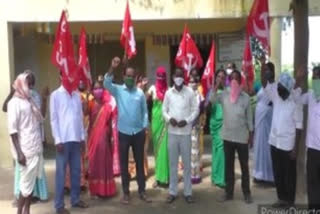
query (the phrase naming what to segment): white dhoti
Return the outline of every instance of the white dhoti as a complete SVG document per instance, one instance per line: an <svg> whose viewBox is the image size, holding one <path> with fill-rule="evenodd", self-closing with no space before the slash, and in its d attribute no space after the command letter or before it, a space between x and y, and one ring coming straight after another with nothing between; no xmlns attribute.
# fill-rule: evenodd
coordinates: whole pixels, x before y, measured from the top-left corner
<svg viewBox="0 0 320 214"><path fill-rule="evenodd" d="M42 154L40 155L34 155L36 156L26 158L26 166L24 166L20 165L20 190L23 197L27 197L31 195L34 189L35 183L37 178L41 178L43 170L41 168L43 160Z"/></svg>

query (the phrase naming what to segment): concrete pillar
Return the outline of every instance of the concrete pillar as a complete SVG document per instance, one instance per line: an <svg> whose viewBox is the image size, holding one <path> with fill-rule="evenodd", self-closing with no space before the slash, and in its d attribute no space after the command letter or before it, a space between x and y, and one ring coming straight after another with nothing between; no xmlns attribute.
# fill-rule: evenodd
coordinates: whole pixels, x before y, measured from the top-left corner
<svg viewBox="0 0 320 214"><path fill-rule="evenodd" d="M10 84L13 82L14 74L13 39L12 25L7 23L7 21L0 19L0 41L2 41L0 56L1 74L0 83L1 87L0 94L0 106L2 109L2 105L10 90ZM7 126L7 118L5 113L3 113L1 108L0 115L0 122L1 120L0 127L0 167L8 167L12 166L12 156L10 150L10 144Z"/></svg>
<svg viewBox="0 0 320 214"><path fill-rule="evenodd" d="M270 34L271 52L270 61L274 63L275 66L276 78L278 77L281 71L281 43L282 23L282 18L280 17L273 17L271 21Z"/></svg>

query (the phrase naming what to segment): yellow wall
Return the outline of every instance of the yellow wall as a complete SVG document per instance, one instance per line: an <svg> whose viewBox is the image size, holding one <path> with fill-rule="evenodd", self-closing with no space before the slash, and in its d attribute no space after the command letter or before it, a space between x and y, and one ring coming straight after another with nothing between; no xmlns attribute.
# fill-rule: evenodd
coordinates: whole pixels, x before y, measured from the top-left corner
<svg viewBox="0 0 320 214"><path fill-rule="evenodd" d="M13 72L9 72L14 70L13 60L13 47L12 36L11 25L6 24L8 23L0 19L0 41L8 41L7 43L3 42L1 45L0 58L1 71L0 86L0 105L1 109L0 114L0 166L8 166L12 165L12 160L10 150L10 146L7 125L7 119L6 114L2 112L2 104L4 100L7 96L9 92L10 88L10 83L13 78Z"/></svg>
<svg viewBox="0 0 320 214"><path fill-rule="evenodd" d="M30 0L26 1L17 0L1 1L0 6L5 9L0 16L4 16L7 21L29 21L33 22L46 21L58 21L61 10L67 7L70 13L70 20L77 21L122 20L125 6L126 0L69 0L69 4L66 4L66 0ZM131 7L132 18L136 20L161 19L187 19L210 18L233 17L238 17L248 14L253 0L165 0L151 1L147 0L129 0ZM289 16L288 8L291 0L269 0L271 16ZM309 0L310 10L311 15L320 14L319 0Z"/></svg>

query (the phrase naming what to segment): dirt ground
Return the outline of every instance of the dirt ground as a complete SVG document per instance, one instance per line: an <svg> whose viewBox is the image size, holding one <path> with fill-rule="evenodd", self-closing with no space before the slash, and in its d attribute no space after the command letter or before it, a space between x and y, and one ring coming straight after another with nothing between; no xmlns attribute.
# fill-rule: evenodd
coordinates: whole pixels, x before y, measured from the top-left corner
<svg viewBox="0 0 320 214"><path fill-rule="evenodd" d="M211 185L211 144L209 139L206 139L205 154L203 158L205 167L202 173L203 180L201 184L193 185L193 193L196 203L190 205L185 202L182 193L183 183L179 183L180 196L172 205L165 204L165 200L168 194L168 189L153 188L152 185L154 182L153 172L154 160L152 155L149 156L150 174L147 181L147 193L153 201L151 204L146 204L138 199L136 180L131 182L131 204L127 206L120 204L121 191L120 186L120 178L116 179L118 188L118 192L115 197L108 199L98 199L94 200L89 197L87 193L82 194L82 198L86 200L91 207L85 210L74 209L70 209L71 213L76 214L87 214L91 213L100 214L110 213L121 214L138 214L142 213L147 214L201 214L224 214L243 213L245 214L258 213L258 204L268 204L273 203L276 199L276 193L274 188L258 185L251 182L251 189L254 203L248 205L244 203L241 188L241 173L238 161L236 161L236 179L234 200L229 202L222 203L216 202L223 194L223 190L215 186ZM7 168L0 168L0 214L15 214L17 209L12 207L13 193L13 169ZM48 181L50 198L48 202L44 203L37 203L31 206L31 214L51 214L55 213L53 205L55 164L53 148L49 148L49 151L46 151L46 170ZM297 198L297 203L305 203L306 198L303 196ZM70 208L69 197L65 196L66 208ZM252 170L252 153L250 156L250 165Z"/></svg>

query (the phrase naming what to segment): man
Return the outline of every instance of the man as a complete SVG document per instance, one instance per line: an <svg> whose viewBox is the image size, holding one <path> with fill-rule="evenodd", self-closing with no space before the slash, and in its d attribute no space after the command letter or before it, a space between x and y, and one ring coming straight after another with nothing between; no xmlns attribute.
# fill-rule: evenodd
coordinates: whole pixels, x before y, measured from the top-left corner
<svg viewBox="0 0 320 214"><path fill-rule="evenodd" d="M192 196L191 169L191 135L192 125L199 113L199 102L195 94L192 89L184 85L184 72L180 69L176 69L174 77L174 86L166 92L162 109L163 116L166 122L169 123L168 129L169 151L170 172L169 195L166 202L171 203L175 201L178 193L177 184L178 186L178 177L177 170L179 157L181 154L182 161L184 166L183 170L184 186L184 196L187 203L194 203Z"/></svg>
<svg viewBox="0 0 320 214"><path fill-rule="evenodd" d="M312 85L312 89L308 92L303 94L299 99L300 103L308 106L308 114L307 137L306 141L307 153L307 187L309 210L320 210L320 130L320 71L320 67L318 66L313 68ZM297 82L299 86L303 81L303 76L304 74L302 70L299 70ZM301 89L298 89L297 92L301 94Z"/></svg>
<svg viewBox="0 0 320 214"><path fill-rule="evenodd" d="M86 203L80 200L81 158L81 149L85 149L85 134L83 122L83 110L80 95L77 91L73 91L70 93L65 89L64 85L62 85L52 93L50 99L50 116L52 132L55 142L57 152L56 155L56 174L55 197L55 209L58 214L68 214L69 212L64 206L64 189L66 170L66 166L69 165L71 182L71 203L72 207L85 208L89 207Z"/></svg>
<svg viewBox="0 0 320 214"><path fill-rule="evenodd" d="M49 95L49 88L47 87L44 88L41 95L34 89L35 85L35 79L34 74L30 70L26 70L25 73L29 74L31 82L30 88L31 94L31 98L40 110L44 118L46 114L47 102L47 98ZM41 178L37 178L36 181L32 196L32 202L40 200L41 201L47 201L49 196L48 193L47 182L46 175L44 167L44 162L41 167L43 168L43 174ZM14 189L14 196L13 207L17 207L18 200L20 196L20 167L18 163L15 163ZM14 87L13 89L12 87L10 93L3 104L3 112L7 112L8 103L11 99L15 93ZM43 123L45 121L41 121L39 129L40 129L42 143L45 147L45 137Z"/></svg>
<svg viewBox="0 0 320 214"><path fill-rule="evenodd" d="M241 83L241 73L235 69L230 76L230 88L225 88L223 92L217 95L217 90L225 83L222 83L220 78L215 85L213 93L211 95L210 100L214 105L217 101L222 104L224 118L223 123L222 132L221 134L224 141L225 163L225 179L226 181L225 194L220 202L228 201L233 199L235 176L234 170L235 152L237 151L240 163L242 176L242 189L244 196L244 201L248 204L252 202L250 187L250 182L248 162L249 158L249 147L252 147L253 133L253 122L252 113L249 96L242 90Z"/></svg>
<svg viewBox="0 0 320 214"><path fill-rule="evenodd" d="M127 67L124 72L124 85L119 85L112 83L113 79L113 71L118 68L120 61L120 57L114 57L108 72L105 76L104 85L111 93L115 97L118 107L119 116L118 121L120 152L121 179L123 192L123 196L121 200L121 204L129 204L130 196L129 186L130 180L128 169L128 155L130 146L132 147L136 164L137 178L137 183L138 183L140 199L148 203L152 202L147 196L145 192L144 158L145 131L148 126L148 113L145 95L142 90L138 89L135 85L135 78L136 76L135 69L131 67Z"/></svg>
<svg viewBox="0 0 320 214"><path fill-rule="evenodd" d="M80 93L81 100L84 112L86 111L87 103L93 99L93 97L88 90L86 85L84 81L80 79L78 89ZM81 177L80 186L82 191L85 191L87 187L86 173L85 164L86 148L81 151ZM65 186L65 190L68 194L70 191L70 170L68 164L66 170ZM83 117L83 121L85 133L85 140L87 140L89 123L89 116L84 114Z"/></svg>
<svg viewBox="0 0 320 214"><path fill-rule="evenodd" d="M300 138L302 126L302 108L294 101L293 89L295 82L293 78L287 73L281 73L278 83L269 83L265 88L266 93L273 104L273 116L269 141L270 146L271 144L271 154L273 169L275 183L277 191L278 201L272 205L273 207L282 208L288 207L293 205L295 200L296 180L296 156L297 144ZM265 78L266 74L261 76ZM264 69L262 72L266 72Z"/></svg>
<svg viewBox="0 0 320 214"><path fill-rule="evenodd" d="M42 178L43 174L43 170L42 166L43 160L42 154L43 150L42 143L40 125L43 119L41 112L31 96L31 90L34 84L34 78L31 73L27 71L19 75L13 84L14 92L13 96L8 104L8 127L13 145L13 155L19 165L20 181L19 185L20 191L20 195L18 201L18 207L17 214L29 214L33 190L34 189L37 178Z"/></svg>
<svg viewBox="0 0 320 214"><path fill-rule="evenodd" d="M273 183L274 181L273 170L270 150L269 139L271 127L272 119L272 114L273 106L271 101L267 95L265 91L265 87L267 86L267 82L273 83L275 81L274 64L270 62L266 63L263 58L261 64L261 69L266 70L263 72L261 72L261 75L265 75L265 78L261 77L262 81L262 87L257 94L257 104L255 112L255 120L254 151L254 164L253 175L255 182L264 183Z"/></svg>

